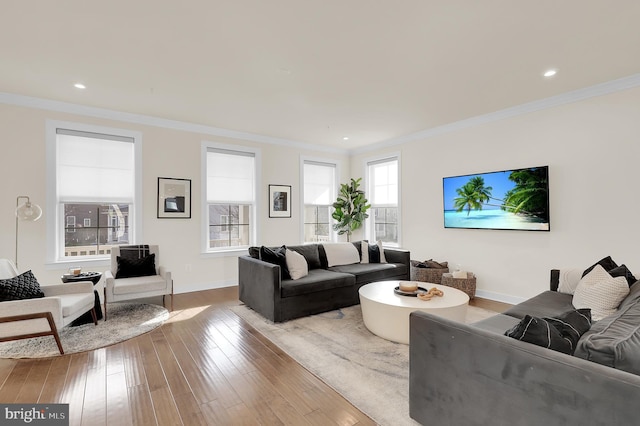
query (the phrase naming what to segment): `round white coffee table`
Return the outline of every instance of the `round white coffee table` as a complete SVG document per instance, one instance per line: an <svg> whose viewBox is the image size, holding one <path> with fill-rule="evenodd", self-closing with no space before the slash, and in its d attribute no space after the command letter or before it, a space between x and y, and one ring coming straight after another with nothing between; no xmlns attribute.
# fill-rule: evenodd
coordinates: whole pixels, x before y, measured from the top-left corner
<svg viewBox="0 0 640 426"><path fill-rule="evenodd" d="M359 290L360 301L364 324L371 332L385 339L400 343L409 344L409 314L417 310L427 312L464 323L469 299L468 295L461 291L453 288L430 283L418 282L419 286L427 289L435 287L443 291L444 295L440 297L434 297L428 301L424 301L416 297L399 295L394 292L394 288L399 286L400 280L369 283L363 286Z"/></svg>

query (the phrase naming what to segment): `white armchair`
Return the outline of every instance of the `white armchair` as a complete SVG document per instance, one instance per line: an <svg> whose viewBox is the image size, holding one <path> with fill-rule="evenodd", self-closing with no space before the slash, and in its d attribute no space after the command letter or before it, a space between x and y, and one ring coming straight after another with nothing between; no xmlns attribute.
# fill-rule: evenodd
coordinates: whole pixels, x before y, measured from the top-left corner
<svg viewBox="0 0 640 426"><path fill-rule="evenodd" d="M104 318L107 319L107 304L109 303L155 296L163 296L163 305L165 305L165 295L171 295L171 310L173 310L173 283L171 272L166 270L163 266L159 266L159 248L156 244L146 246L116 246L111 249L111 269L105 272L106 285L104 291ZM155 275L138 276L122 278L118 278L118 257L124 257L125 253L127 258L136 260L145 258L148 255L155 254Z"/></svg>
<svg viewBox="0 0 640 426"><path fill-rule="evenodd" d="M94 307L94 294L92 281L83 281L73 283L49 285L42 285L41 289L46 297L31 299L4 301L0 302L0 342L44 336L53 336L61 354L65 354L58 334L58 330L68 325L86 312L91 311L94 324L97 325L96 313ZM9 259L0 259L0 279L10 279L19 275L15 266Z"/></svg>

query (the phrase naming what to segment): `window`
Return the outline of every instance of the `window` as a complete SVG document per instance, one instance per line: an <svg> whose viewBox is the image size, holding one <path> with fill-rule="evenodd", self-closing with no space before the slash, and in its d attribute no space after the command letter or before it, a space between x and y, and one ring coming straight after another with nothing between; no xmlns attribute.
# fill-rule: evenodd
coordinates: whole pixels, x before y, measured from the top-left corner
<svg viewBox="0 0 640 426"><path fill-rule="evenodd" d="M399 207L398 203L399 195L399 158L395 156L382 159L371 161L367 163L367 176L368 188L367 192L370 203L372 207L369 211L368 228L369 237L372 241L376 241L380 240L387 245L395 246L399 245Z"/></svg>
<svg viewBox="0 0 640 426"><path fill-rule="evenodd" d="M50 167L48 173L49 190L53 195L48 200L50 211L54 212L47 225L49 245L48 257L51 262L70 260L107 258L113 246L133 243L135 200L138 193L139 179L136 165L139 160L139 133L64 123L48 122L49 141L47 154Z"/></svg>
<svg viewBox="0 0 640 426"><path fill-rule="evenodd" d="M206 184L206 224L205 251L216 251L248 247L255 239L256 183L256 155L255 151L221 148L217 145L204 144L205 156Z"/></svg>
<svg viewBox="0 0 640 426"><path fill-rule="evenodd" d="M304 204L303 208L304 214L303 222L304 230L304 242L308 242L331 241L334 234L332 231L331 213L332 205L336 197L336 165L334 164L303 160L303 196Z"/></svg>

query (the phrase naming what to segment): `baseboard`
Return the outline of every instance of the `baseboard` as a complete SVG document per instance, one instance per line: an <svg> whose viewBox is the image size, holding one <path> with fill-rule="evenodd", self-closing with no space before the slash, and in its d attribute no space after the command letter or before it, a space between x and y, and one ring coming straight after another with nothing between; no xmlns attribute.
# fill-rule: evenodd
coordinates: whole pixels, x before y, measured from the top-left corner
<svg viewBox="0 0 640 426"><path fill-rule="evenodd" d="M482 298L510 304L515 305L523 302L528 299L526 298L508 295L500 293L492 292L484 290L476 290L476 296Z"/></svg>
<svg viewBox="0 0 640 426"><path fill-rule="evenodd" d="M174 293L177 294L188 293L198 291L208 290L227 287L234 286L238 286L237 279L230 280L221 280L210 282L191 283L187 285L176 286L174 280Z"/></svg>

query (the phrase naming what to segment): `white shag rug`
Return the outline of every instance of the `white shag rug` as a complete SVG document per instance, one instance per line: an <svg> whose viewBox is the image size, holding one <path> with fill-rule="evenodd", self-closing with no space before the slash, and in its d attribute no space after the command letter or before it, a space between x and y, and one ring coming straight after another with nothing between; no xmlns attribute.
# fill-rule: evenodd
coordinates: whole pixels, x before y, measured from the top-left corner
<svg viewBox="0 0 640 426"><path fill-rule="evenodd" d="M359 409L382 426L419 425L409 417L409 346L385 340L371 333L363 323L360 306L356 305L338 310L280 323L273 323L245 306L235 306L230 309L306 368L342 395ZM466 322L471 323L493 316L497 313L480 308L468 306Z"/></svg>
<svg viewBox="0 0 640 426"><path fill-rule="evenodd" d="M91 323L75 327L68 326L58 330L61 342L65 355L87 351L112 345L140 335L156 328L169 318L169 311L161 306L150 304L128 303L109 304L108 321L99 320L97 326ZM40 358L61 356L53 336L45 336L27 339L4 342L0 343L0 358Z"/></svg>

